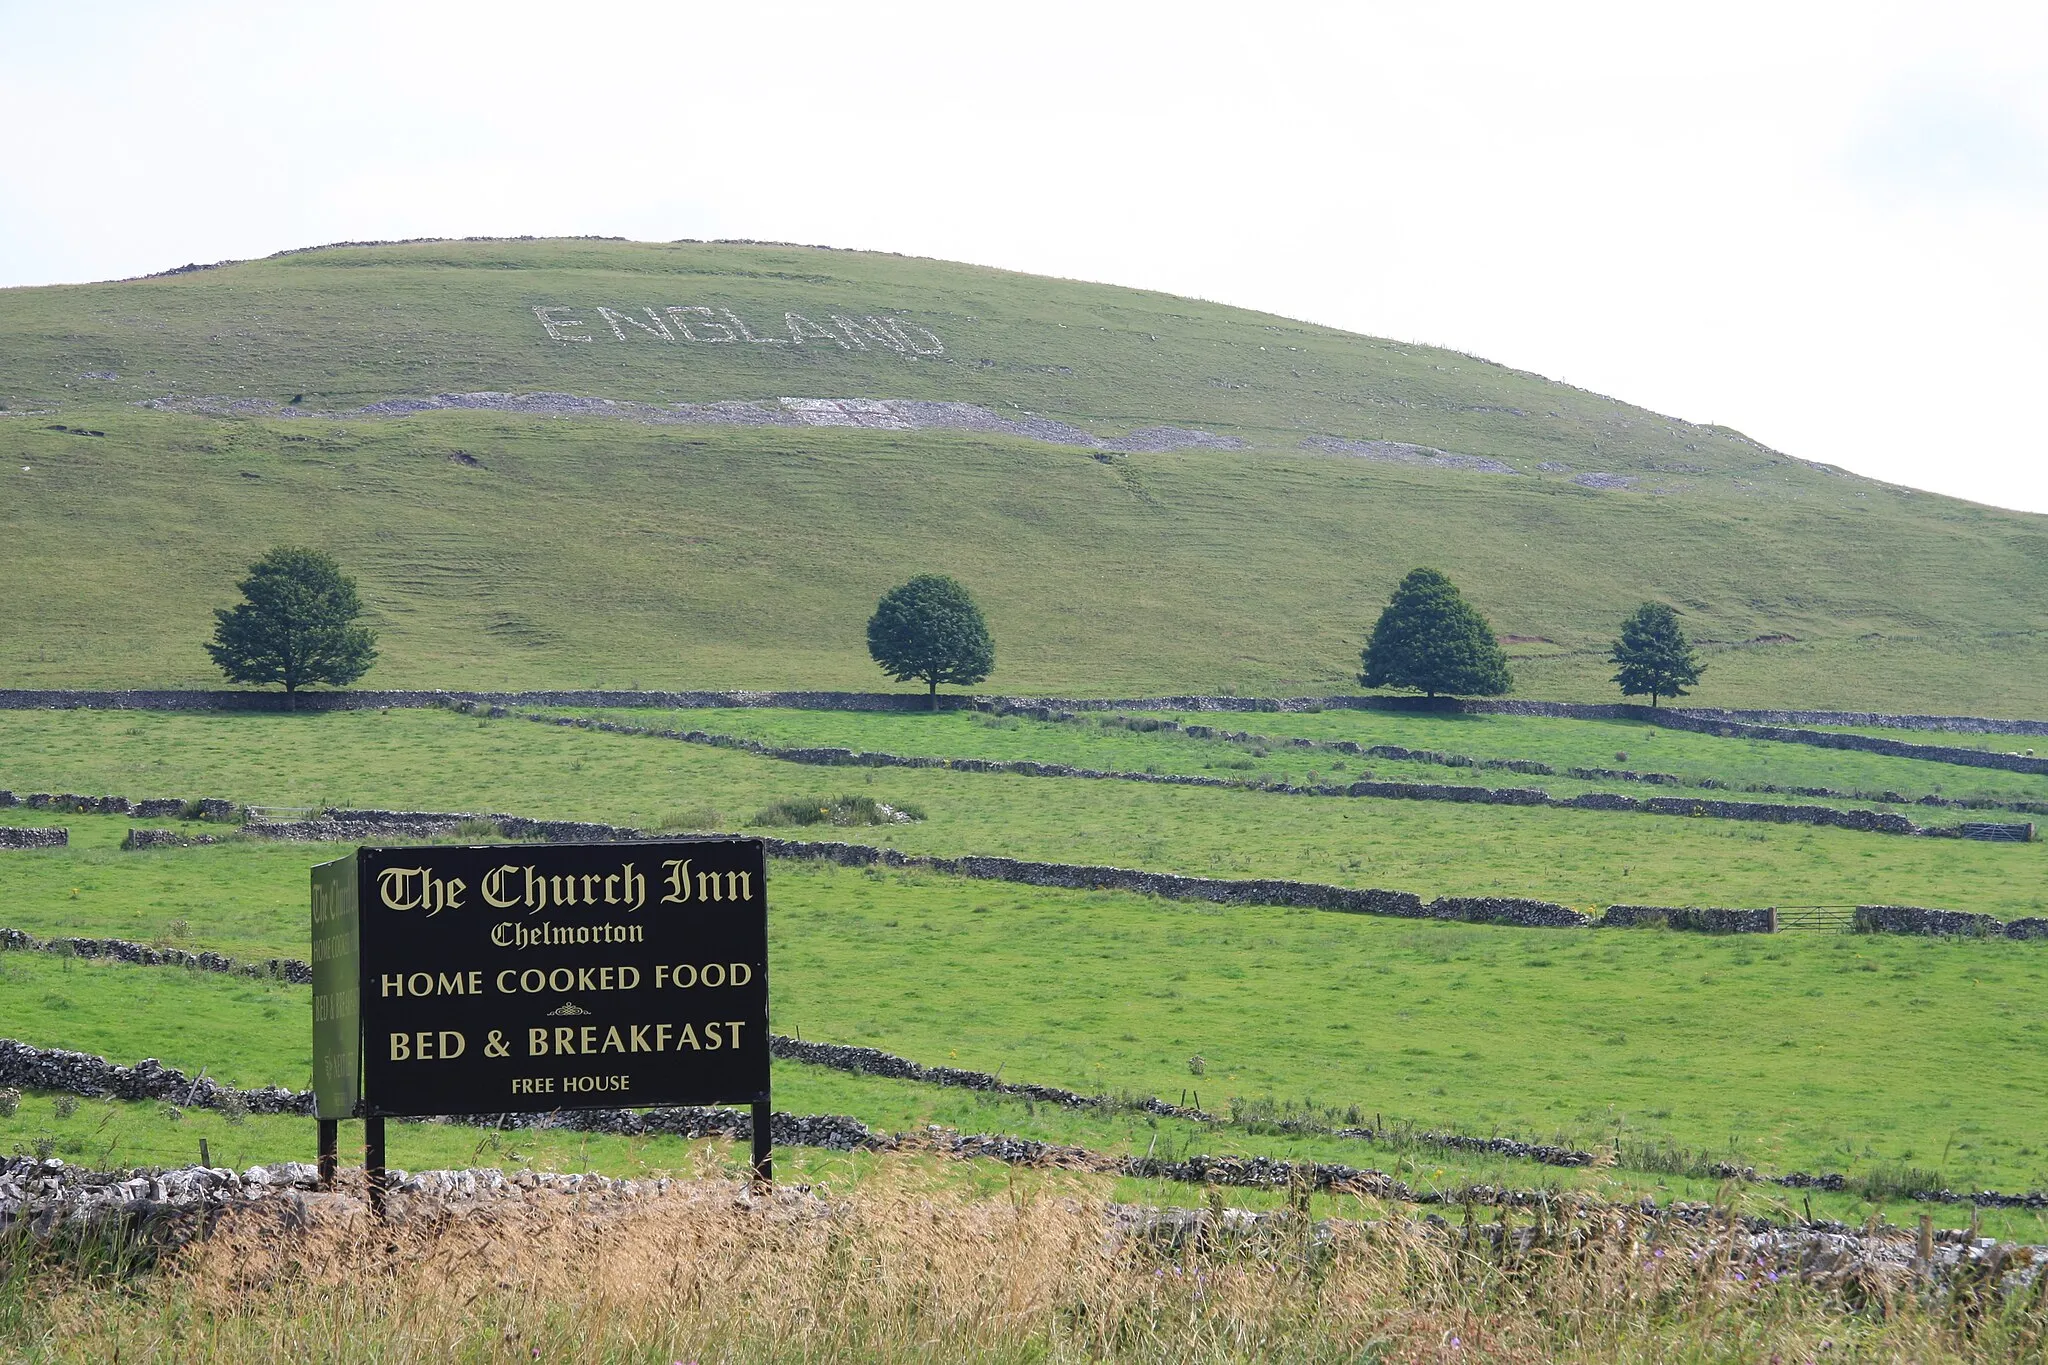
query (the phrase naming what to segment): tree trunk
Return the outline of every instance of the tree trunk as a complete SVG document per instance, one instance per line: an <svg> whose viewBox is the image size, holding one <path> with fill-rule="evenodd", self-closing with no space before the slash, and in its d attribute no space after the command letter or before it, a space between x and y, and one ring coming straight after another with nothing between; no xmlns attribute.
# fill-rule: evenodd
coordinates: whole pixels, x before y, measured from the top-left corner
<svg viewBox="0 0 2048 1365"><path fill-rule="evenodd" d="M1652 696L1652 709L1656 709L1658 700L1658 692L1653 689L1650 695Z"/></svg>
<svg viewBox="0 0 2048 1365"><path fill-rule="evenodd" d="M938 708L936 698L936 680L929 680L929 709L935 712Z"/></svg>
<svg viewBox="0 0 2048 1365"><path fill-rule="evenodd" d="M291 682L287 681L285 685L285 692L288 710L295 712L296 708L295 687Z"/></svg>

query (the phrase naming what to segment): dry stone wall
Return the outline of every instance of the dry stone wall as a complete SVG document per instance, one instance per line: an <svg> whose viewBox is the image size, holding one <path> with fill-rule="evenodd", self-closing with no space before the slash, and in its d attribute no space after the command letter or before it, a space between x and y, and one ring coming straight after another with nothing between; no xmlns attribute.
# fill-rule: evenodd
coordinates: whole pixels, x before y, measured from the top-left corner
<svg viewBox="0 0 2048 1365"><path fill-rule="evenodd" d="M68 846L68 829L64 827L0 827L0 849L40 849Z"/></svg>
<svg viewBox="0 0 2048 1365"><path fill-rule="evenodd" d="M1068 1167L1197 1184L1285 1188L1300 1183L1422 1204L1531 1204L1547 1202L1544 1193L1483 1186L1419 1191L1382 1173L1337 1163L1291 1162L1272 1158L1196 1155L1179 1160L1107 1155L1003 1135L927 1132L908 1144L1018 1165ZM94 1056L0 1039L0 1085L99 1098L146 1100L236 1112L310 1115L312 1094L273 1087L238 1091L148 1060L128 1068ZM654 1135L742 1140L752 1136L751 1114L741 1110L681 1107L645 1110L601 1109L471 1116L472 1123L506 1129L548 1128L631 1136ZM771 1140L777 1144L844 1150L903 1147L906 1139L877 1133L848 1115L771 1115ZM1412 1140L1459 1150L1515 1157L1558 1166L1595 1165L1596 1155L1547 1145L1446 1134L1375 1133L1368 1129L1342 1129L1332 1135L1367 1140ZM0 1231L24 1210L22 1177L41 1182L45 1193L64 1184L65 1162L17 1157L0 1165ZM252 1168L251 1172L207 1171L204 1190L311 1184L314 1168L293 1162L286 1168ZM1980 1191L1962 1195L1944 1189L1908 1192L1913 1200L1998 1207L2048 1208L2048 1194ZM459 1172L393 1173L398 1193L478 1194L478 1178ZM1848 1183L1841 1174L1762 1175L1750 1168L1725 1167L1717 1178L1754 1181L1794 1188L1843 1189ZM502 1173L490 1172L482 1182L493 1187L507 1183ZM1663 1212L1648 1204L1640 1212L1653 1217Z"/></svg>
<svg viewBox="0 0 2048 1365"><path fill-rule="evenodd" d="M692 691L573 689L508 692L432 689L345 689L299 692L289 699L283 693L235 689L0 689L0 709L87 709L167 711L321 711L434 707L456 702L509 705L691 709L742 708L896 712L929 710L928 698L922 694L827 691ZM975 699L964 694L940 696L940 709L968 709Z"/></svg>
<svg viewBox="0 0 2048 1365"><path fill-rule="evenodd" d="M1785 727L1844 726L2027 736L2048 736L2048 720L2000 719L1978 717L1813 710L1736 710L1688 707L1679 709L1691 717Z"/></svg>
<svg viewBox="0 0 2048 1365"><path fill-rule="evenodd" d="M1560 904L1519 898L1441 897L1425 904L1415 893L1278 879L1223 879L1102 866L1065 864L982 855L909 855L895 849L849 843L762 837L769 856L827 861L846 866L890 866L1063 889L1120 891L1221 904L1287 906L1409 918L1430 918L1531 927L1583 927L1595 922L1584 913ZM447 837L469 826L500 838L579 842L683 837L594 822L537 820L514 815L331 809L314 818L294 821L246 820L239 829L248 837L314 842L382 841ZM2012 937L2036 937L2032 927L2048 921L2016 920ZM1875 932L1924 932L1911 927L1884 928ZM1673 927L1688 927L1688 916L1681 915ZM91 799L121 804L126 798L111 797Z"/></svg>
<svg viewBox="0 0 2048 1365"><path fill-rule="evenodd" d="M259 1114L313 1115L313 1094L273 1086L247 1089L221 1085L202 1074L194 1077L150 1058L128 1067L85 1053L40 1047L0 1037L0 1086L130 1101L156 1100L184 1107ZM503 1128L558 1128L623 1135L662 1134L694 1138L711 1136L744 1137L751 1135L751 1115L743 1111L679 1107L653 1110L595 1109L538 1113L511 1113L477 1116L475 1122ZM857 1120L840 1116L777 1115L773 1115L775 1141L800 1145L848 1148L872 1144L873 1134Z"/></svg>
<svg viewBox="0 0 2048 1365"><path fill-rule="evenodd" d="M1776 933L1776 913L1774 909L1738 909L1691 907L1661 907L1634 905L1610 905L1595 925L1604 928L1629 928L1658 924L1673 929L1719 934Z"/></svg>
<svg viewBox="0 0 2048 1365"><path fill-rule="evenodd" d="M1354 742L1271 736L1149 716L1115 716L1102 718L1101 725L1120 724L1137 733L1181 733L1193 738L1275 749L1288 748L1461 768L1504 770L1547 776L1560 775L1554 766L1536 760L1483 759L1461 754L1393 745L1362 746ZM2004 802L1981 798L1954 799L1928 794L1915 798L1895 791L1869 792L1763 783L1733 784L1710 778L1686 778L1673 774L1618 769L1573 767L1561 774L1577 780L1611 780L1642 784L1899 804L1909 803L1940 808L2013 810L2048 815L2048 802ZM998 704L982 708L993 714L1025 716L1045 722L1076 722L1083 718L1078 713L1045 707Z"/></svg>
<svg viewBox="0 0 2048 1365"><path fill-rule="evenodd" d="M186 835L174 830L155 828L131 828L127 832L120 846L124 850L136 850L150 848L206 846L222 842L221 838L210 835Z"/></svg>
<svg viewBox="0 0 2048 1365"><path fill-rule="evenodd" d="M159 798L136 800L114 795L93 796L68 793L18 793L0 789L0 808L20 808L81 814L126 815L138 818L188 818L221 821L233 821L239 813L234 803L220 798Z"/></svg>
<svg viewBox="0 0 2048 1365"><path fill-rule="evenodd" d="M697 708L765 707L783 709L919 711L930 707L926 694L819 690L687 689L549 689L518 691L451 689L341 689L300 692L293 701L281 693L234 689L0 689L0 709L287 710L434 706L461 700L514 705ZM944 693L937 698L941 710L1001 706L1018 710L1235 712L1239 713L1350 710L1532 715L1583 719L1680 720L1777 728L1832 726L2048 736L2048 720L1817 710L1757 710L1687 707L1651 707L1628 703L1572 703L1513 698L1429 698L1395 695L1344 695L1277 698L1175 694L1130 698L1063 698Z"/></svg>
<svg viewBox="0 0 2048 1365"><path fill-rule="evenodd" d="M196 1078L149 1058L129 1068L90 1054L37 1047L11 1039L0 1039L0 1085L98 1098L166 1101L185 1107L238 1109L249 1114L312 1114L312 1092L293 1092L276 1086L247 1090L224 1086L202 1074Z"/></svg>
<svg viewBox="0 0 2048 1365"><path fill-rule="evenodd" d="M247 963L213 951L194 952L175 948L151 946L126 940L65 937L44 940L18 929L0 928L0 951L40 951L91 959L106 959L147 966L164 966L275 979L294 984L311 984L311 967L302 960L275 957Z"/></svg>
<svg viewBox="0 0 2048 1365"><path fill-rule="evenodd" d="M1392 1228L1451 1247L1479 1245L1528 1258L1555 1247L1640 1250L1645 1237L1677 1256L1723 1256L1767 1274L1828 1287L1934 1285L1979 1297L1989 1285L2013 1301L2037 1293L2048 1248L1974 1237L1964 1228L1935 1232L1930 1256L1921 1259L1910 1237L1825 1220L1784 1223L1747 1215L1731 1222L1717 1205L1682 1201L1623 1205L1485 1185L1419 1191L1383 1173L1333 1164L1198 1156L1179 1161L1114 1156L995 1135L940 1134L921 1137L913 1145L947 1156L1040 1167L1055 1166L1215 1185L1335 1189L1428 1207L1501 1206L1544 1210L1536 1228L1484 1222L1457 1230L1441 1217L1389 1217L1360 1225L1332 1219L1302 1223L1289 1213L1109 1204L1100 1212L1107 1246L1142 1245L1152 1256L1205 1248L1243 1254L1329 1244L1340 1226ZM358 1224L368 1212L361 1185L349 1178L342 1193L317 1193L317 1170L307 1163L285 1162L241 1170L199 1167L93 1171L52 1158L0 1157L0 1233L24 1230L35 1239L92 1237L97 1245L116 1245L137 1269L208 1235L229 1210L247 1210L281 1235L297 1235L314 1226ZM445 1219L457 1210L557 1201L584 1216L607 1207L658 1199L711 1201L773 1217L828 1218L839 1211L819 1195L791 1185L764 1194L732 1181L609 1177L594 1173L470 1168L389 1173L416 1216ZM783 1142L783 1115L776 1115L775 1141Z"/></svg>
<svg viewBox="0 0 2048 1365"><path fill-rule="evenodd" d="M2030 774L2048 773L2048 758L1964 747L1913 743L1853 733L1764 725L1689 716L1673 712L1659 712L1656 719L1669 728L1723 736L1793 743L1811 746Z"/></svg>
<svg viewBox="0 0 2048 1365"><path fill-rule="evenodd" d="M2006 923L1993 916L1915 907L1866 905L1855 908L1854 926L1857 932L1906 934L1930 936L1961 936L1976 937L2005 936Z"/></svg>
<svg viewBox="0 0 2048 1365"><path fill-rule="evenodd" d="M2048 938L2048 918L2026 918L2003 921L1994 916L1919 907L1864 905L1855 908L1853 925L1856 932L1955 937L1999 937L2024 940Z"/></svg>
<svg viewBox="0 0 2048 1365"><path fill-rule="evenodd" d="M751 739L696 730L655 729L584 717L528 714L522 718L539 723L600 732L660 738L735 750L781 761L820 766L897 767L1092 780L1111 780L1265 792L1283 795L1393 799L1642 812L1661 815L1820 825L1899 835L1930 834L2023 841L2032 838L2032 826L1977 823L1947 830L1924 827L1897 813L1781 803L1694 798L1642 798L1610 793L1589 793L1567 798L1553 797L1541 789L1367 780L1338 784L1249 783L1206 775L1103 770L1036 761L914 756L822 746L778 746ZM1198 739L1215 735L1207 727L1189 726L1185 731ZM1330 747L1348 753L1366 752L1355 745L1339 744ZM477 703L455 703L456 709L478 714ZM496 717L510 713L494 705L481 712ZM1513 765L1549 770L1546 765Z"/></svg>

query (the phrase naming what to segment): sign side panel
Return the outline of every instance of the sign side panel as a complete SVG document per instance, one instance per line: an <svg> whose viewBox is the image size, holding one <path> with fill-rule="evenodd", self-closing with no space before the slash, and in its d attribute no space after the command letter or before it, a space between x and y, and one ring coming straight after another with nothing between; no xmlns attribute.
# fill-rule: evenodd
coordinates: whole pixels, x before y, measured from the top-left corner
<svg viewBox="0 0 2048 1365"><path fill-rule="evenodd" d="M360 922L356 855L314 866L311 872L311 964L313 980L313 1039L315 1115L322 1120L354 1117L361 1097L360 956Z"/></svg>

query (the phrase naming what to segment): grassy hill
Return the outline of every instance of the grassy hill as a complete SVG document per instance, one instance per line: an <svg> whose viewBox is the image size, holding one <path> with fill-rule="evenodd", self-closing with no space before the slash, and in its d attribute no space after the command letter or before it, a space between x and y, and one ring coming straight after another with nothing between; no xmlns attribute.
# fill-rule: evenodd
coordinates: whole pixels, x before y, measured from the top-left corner
<svg viewBox="0 0 2048 1365"><path fill-rule="evenodd" d="M1710 646L1701 703L1845 705L2041 714L2048 708L2048 521L1875 483L1486 361L1168 296L883 255L804 248L567 240L331 248L129 282L0 291L0 581L0 681L16 685L203 683L215 678L199 645L243 564L274 541L330 547L358 576L384 645L369 685L876 685L861 629L878 593L919 569L953 571L983 599L999 643L995 690L1075 692L1348 689L1362 635L1402 571L1431 562L1456 578L1510 642L1524 694L1611 697L1601 653L1621 614L1647 596L1673 601ZM613 400L610 408L551 399L416 411L402 400L481 392ZM781 398L976 404L976 411L891 408L853 414L790 409Z"/></svg>

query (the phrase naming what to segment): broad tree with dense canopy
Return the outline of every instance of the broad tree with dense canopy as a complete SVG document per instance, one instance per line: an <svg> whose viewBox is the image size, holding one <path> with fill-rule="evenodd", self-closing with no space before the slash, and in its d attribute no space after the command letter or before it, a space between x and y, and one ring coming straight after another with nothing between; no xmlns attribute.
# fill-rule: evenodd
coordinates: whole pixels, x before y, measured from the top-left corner
<svg viewBox="0 0 2048 1365"><path fill-rule="evenodd" d="M360 678L376 658L374 632L355 621L363 609L354 582L327 553L299 547L278 546L251 565L247 577L237 584L245 599L233 608L216 610L215 639L204 647L231 681L246 684L282 683L288 698L310 682L341 686Z"/></svg>
<svg viewBox="0 0 2048 1365"><path fill-rule="evenodd" d="M1433 698L1441 694L1483 696L1502 695L1514 685L1508 662L1484 616L1466 602L1447 577L1434 569L1416 568L1403 579L1380 616L1361 655L1361 684L1370 688L1395 687L1416 689Z"/></svg>
<svg viewBox="0 0 2048 1365"><path fill-rule="evenodd" d="M898 681L921 680L929 685L932 709L937 709L936 688L941 683L967 685L983 681L994 667L994 646L985 619L966 588L950 576L927 574L915 577L883 596L867 626L869 651L879 666Z"/></svg>

